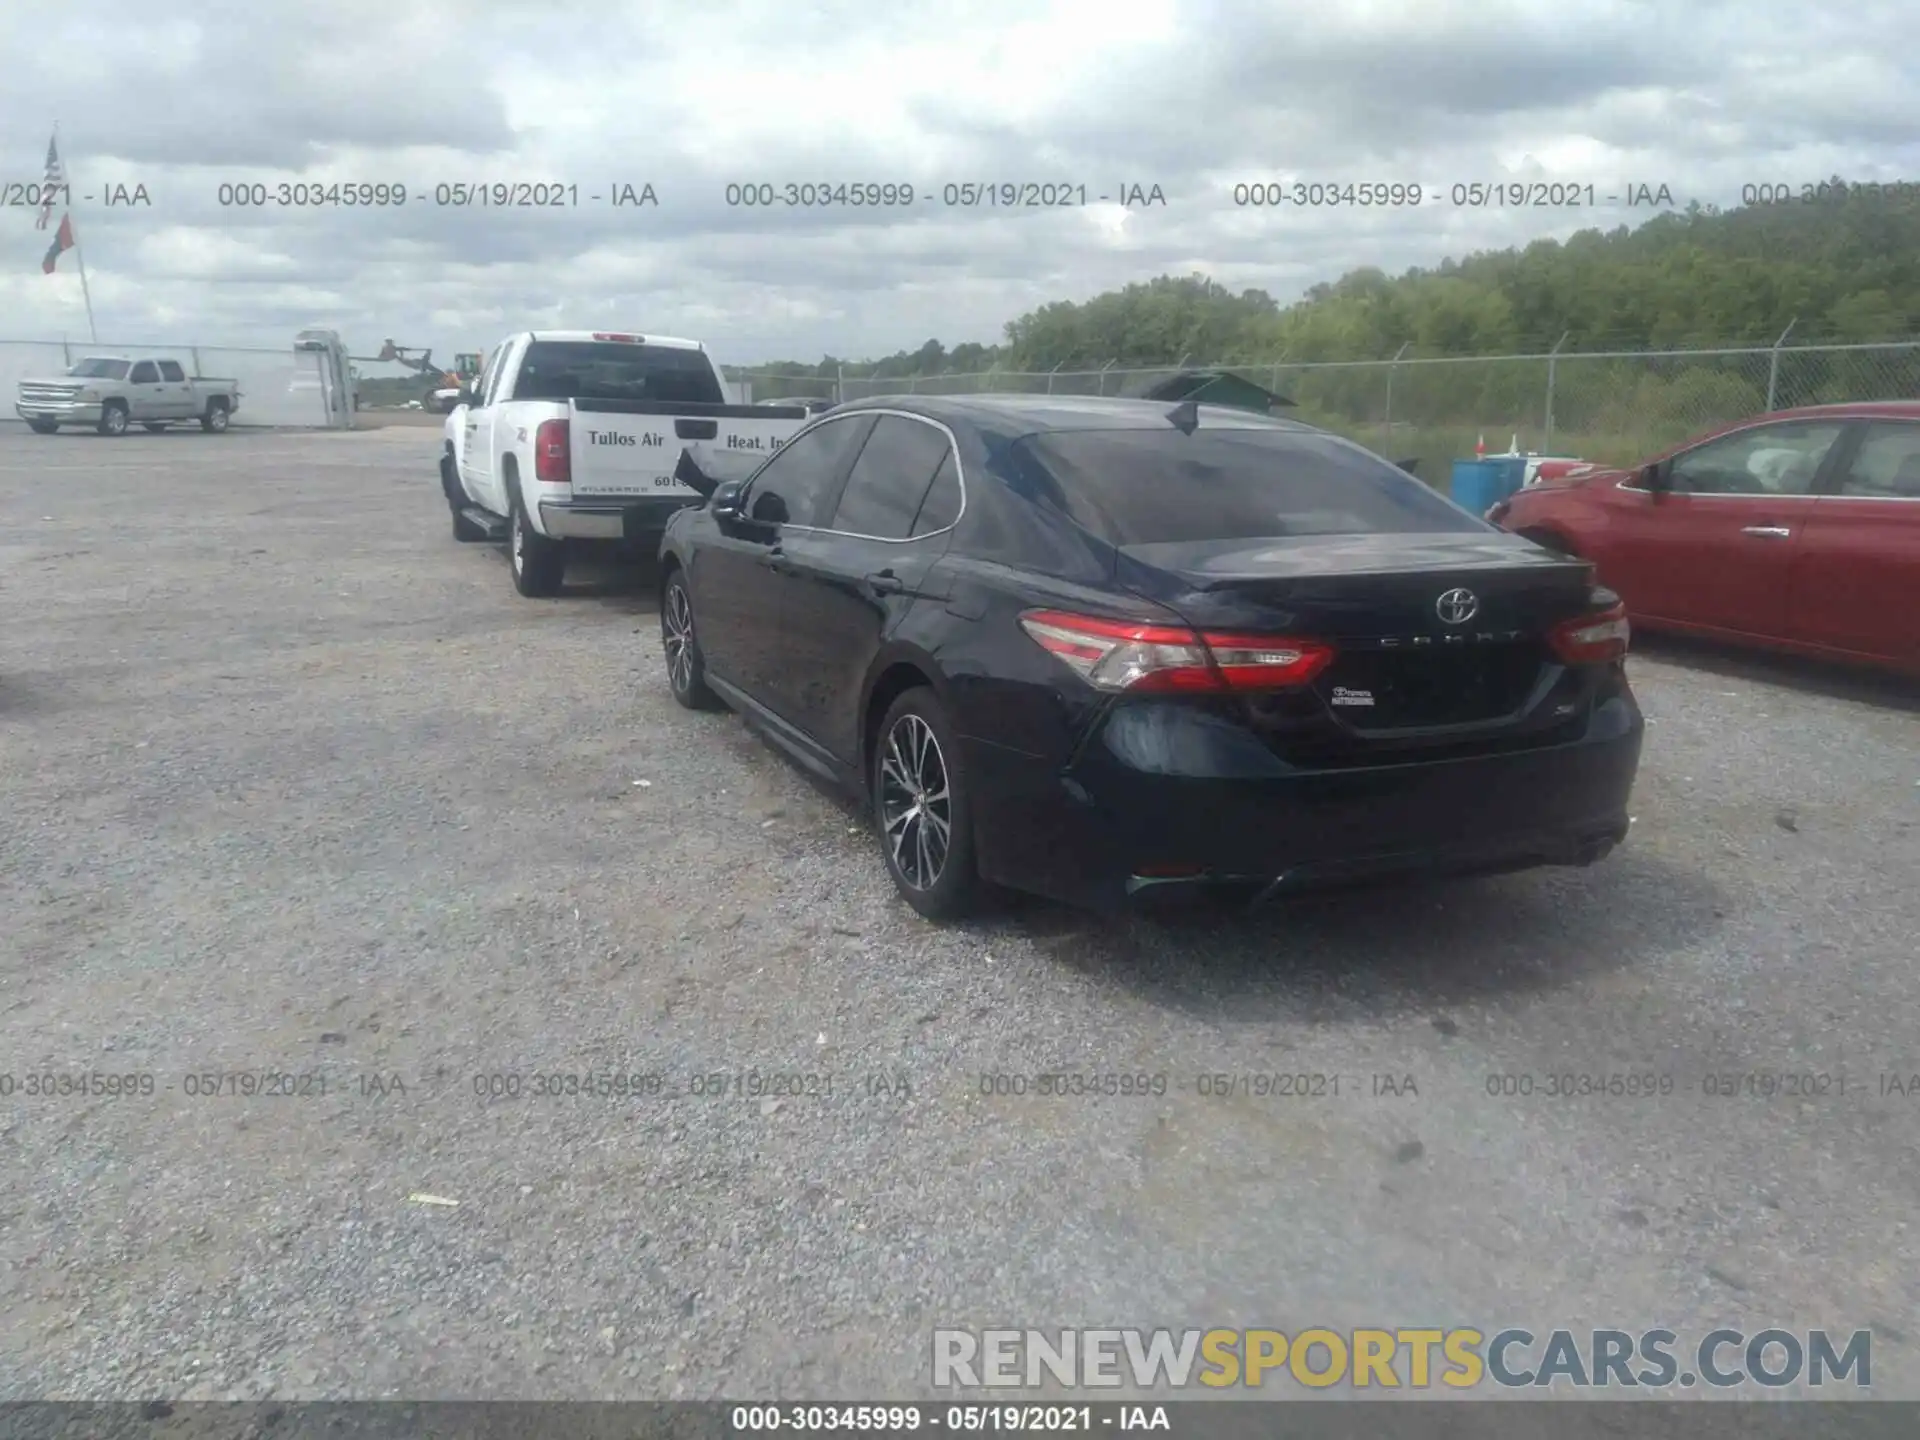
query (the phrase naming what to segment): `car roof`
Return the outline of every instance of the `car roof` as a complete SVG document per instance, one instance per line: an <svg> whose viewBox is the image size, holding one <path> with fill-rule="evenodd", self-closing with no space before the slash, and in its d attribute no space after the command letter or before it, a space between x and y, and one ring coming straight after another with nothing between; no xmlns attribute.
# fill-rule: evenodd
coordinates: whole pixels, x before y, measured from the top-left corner
<svg viewBox="0 0 1920 1440"><path fill-rule="evenodd" d="M1005 393L935 396L910 393L864 397L838 406L835 413L844 414L870 409L896 409L953 425L957 423L1006 437L1071 431L1167 428L1175 404L1165 401L1115 397L1056 396ZM1323 433L1301 422L1225 406L1198 405L1199 428L1257 430L1302 434Z"/></svg>
<svg viewBox="0 0 1920 1440"><path fill-rule="evenodd" d="M1896 399L1894 400L1839 402L1769 412L1738 422L1734 428L1781 419L1809 417L1836 418L1881 418L1920 419L1920 399Z"/></svg>
<svg viewBox="0 0 1920 1440"><path fill-rule="evenodd" d="M599 334L633 335L638 342L660 347L699 350L705 348L701 342L689 339L647 333L639 330L548 330L528 333L533 342L593 342Z"/></svg>

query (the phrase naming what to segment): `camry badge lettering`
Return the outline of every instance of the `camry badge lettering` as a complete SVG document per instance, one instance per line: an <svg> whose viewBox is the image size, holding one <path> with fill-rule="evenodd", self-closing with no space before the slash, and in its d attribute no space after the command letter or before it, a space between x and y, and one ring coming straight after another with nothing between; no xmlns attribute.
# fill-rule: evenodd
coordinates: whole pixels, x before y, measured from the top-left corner
<svg viewBox="0 0 1920 1440"><path fill-rule="evenodd" d="M1482 643L1503 643L1521 639L1525 632L1517 630L1495 632L1491 631L1454 634L1383 637L1372 643L1383 649L1395 649L1407 646L1428 647L1437 645L1451 647Z"/></svg>
<svg viewBox="0 0 1920 1440"><path fill-rule="evenodd" d="M1441 594L1435 604L1436 613L1442 622L1451 625L1464 624L1479 612L1479 601L1472 591L1462 588L1453 588Z"/></svg>

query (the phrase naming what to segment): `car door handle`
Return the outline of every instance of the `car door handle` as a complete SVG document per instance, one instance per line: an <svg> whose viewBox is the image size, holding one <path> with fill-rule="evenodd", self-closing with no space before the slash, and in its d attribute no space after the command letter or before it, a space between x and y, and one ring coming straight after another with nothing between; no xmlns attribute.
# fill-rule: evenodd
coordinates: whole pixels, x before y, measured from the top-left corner
<svg viewBox="0 0 1920 1440"><path fill-rule="evenodd" d="M1756 525L1741 528L1743 534L1764 538L1790 538L1792 532L1789 527L1782 526Z"/></svg>
<svg viewBox="0 0 1920 1440"><path fill-rule="evenodd" d="M876 596L880 595L900 593L906 586L891 570L884 570L864 577L863 583L870 593Z"/></svg>

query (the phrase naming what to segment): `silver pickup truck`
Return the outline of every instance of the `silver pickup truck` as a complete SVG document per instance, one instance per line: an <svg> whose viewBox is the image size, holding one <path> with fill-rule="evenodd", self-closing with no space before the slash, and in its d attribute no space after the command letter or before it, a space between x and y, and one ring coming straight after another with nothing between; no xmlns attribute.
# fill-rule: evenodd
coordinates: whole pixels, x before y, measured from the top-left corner
<svg viewBox="0 0 1920 1440"><path fill-rule="evenodd" d="M82 359L59 378L30 378L19 381L16 411L36 433L52 434L63 425L87 425L104 435L121 435L134 423L156 433L173 424L196 422L207 432L226 431L241 398L237 379L188 376L177 361L165 358L96 356Z"/></svg>

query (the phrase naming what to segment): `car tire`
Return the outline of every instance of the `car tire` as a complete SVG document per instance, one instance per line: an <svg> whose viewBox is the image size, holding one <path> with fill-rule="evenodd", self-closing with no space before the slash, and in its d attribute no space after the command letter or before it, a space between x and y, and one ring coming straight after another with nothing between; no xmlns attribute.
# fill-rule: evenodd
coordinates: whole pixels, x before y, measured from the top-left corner
<svg viewBox="0 0 1920 1440"><path fill-rule="evenodd" d="M692 601L684 570L675 567L663 588L660 609L662 642L671 693L680 705L690 710L709 711L722 709L722 702L705 682L704 658L698 645Z"/></svg>
<svg viewBox="0 0 1920 1440"><path fill-rule="evenodd" d="M99 434L109 436L120 436L127 432L129 421L129 412L123 401L108 401L103 407L101 415L96 427Z"/></svg>
<svg viewBox="0 0 1920 1440"><path fill-rule="evenodd" d="M202 431L210 433L221 433L227 431L230 420L230 412L225 400L215 399L209 401L199 421Z"/></svg>
<svg viewBox="0 0 1920 1440"><path fill-rule="evenodd" d="M163 422L143 422L143 428L150 433L162 433L168 429L167 423Z"/></svg>
<svg viewBox="0 0 1920 1440"><path fill-rule="evenodd" d="M889 706L875 737L869 780L875 827L886 868L902 898L923 917L935 921L955 921L980 910L985 894L975 860L970 799L958 740L938 696L928 687L906 690Z"/></svg>
<svg viewBox="0 0 1920 1440"><path fill-rule="evenodd" d="M564 581L565 555L562 543L539 534L532 529L521 501L516 494L512 497L509 521L508 554L511 574L517 593L528 598L552 598L560 592Z"/></svg>
<svg viewBox="0 0 1920 1440"><path fill-rule="evenodd" d="M31 431L38 434L53 434L57 432L60 424L56 421L36 420L28 421Z"/></svg>
<svg viewBox="0 0 1920 1440"><path fill-rule="evenodd" d="M488 537L487 531L472 520L464 512L469 504L459 484L451 455L443 454L440 463L440 471L443 493L449 507L453 539L462 543L476 543L485 541Z"/></svg>

